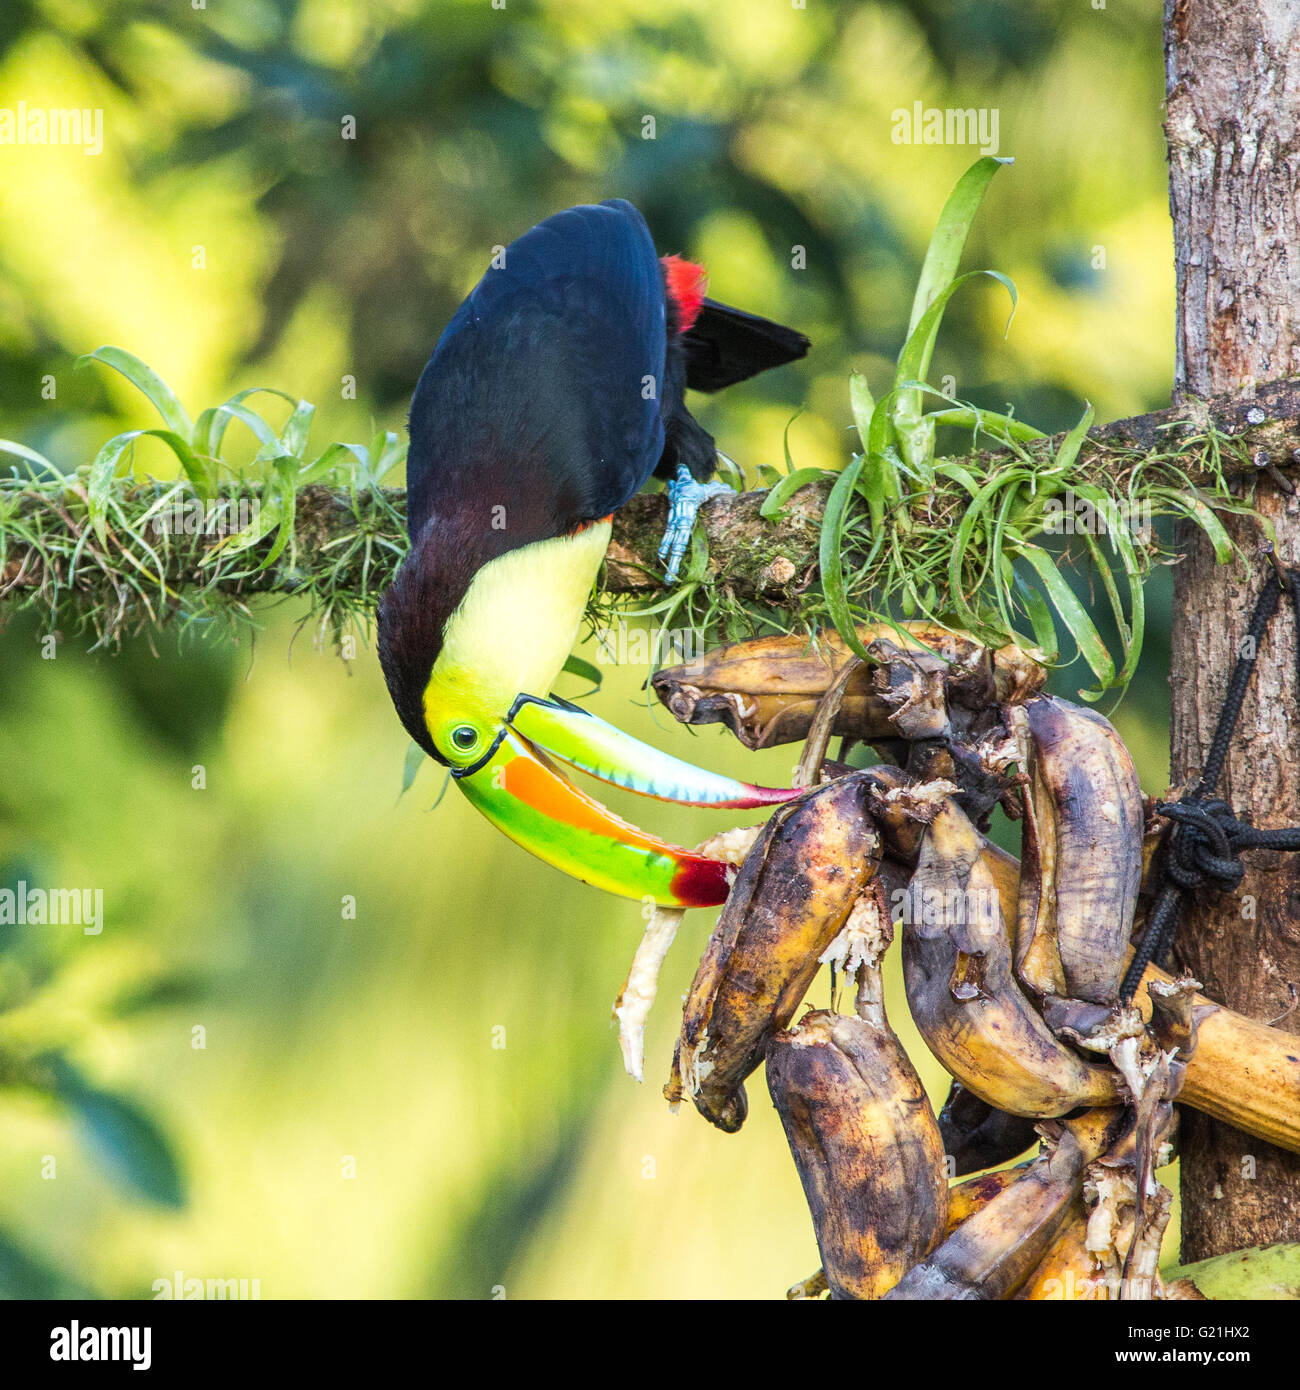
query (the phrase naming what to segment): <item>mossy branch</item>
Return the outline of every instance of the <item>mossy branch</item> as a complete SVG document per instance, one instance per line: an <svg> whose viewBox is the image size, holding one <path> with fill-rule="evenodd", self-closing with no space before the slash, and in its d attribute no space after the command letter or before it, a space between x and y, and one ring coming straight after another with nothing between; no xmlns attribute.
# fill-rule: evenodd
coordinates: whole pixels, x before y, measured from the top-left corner
<svg viewBox="0 0 1300 1390"><path fill-rule="evenodd" d="M161 627L248 623L259 595L305 599L317 635L341 636L353 623L366 628L379 595L405 552L404 493L399 489L311 484L297 488L291 533L274 559L275 533L240 551L223 542L224 532L172 524L193 498L182 483L115 479L110 486L103 528L93 525L84 478L19 476L0 478L0 621L22 609L36 610L51 630L89 630L100 644ZM738 616L790 630L825 618L816 575L824 509L835 474L793 492L776 518L759 515L769 493L755 490L709 501L702 512L702 539L687 586L710 594L709 622L733 636ZM1262 386L1253 400L1230 397L1187 404L1091 430L1074 465L1080 477L1114 479L1143 465L1168 465L1160 476L1222 481L1252 477L1265 469L1286 480L1300 459L1300 379ZM657 551L667 512L663 494L635 497L618 515L597 602L615 604L630 596L653 603L663 595ZM931 529L960 512L964 494L939 481L932 492L910 498L912 512L924 512ZM231 505L261 503L260 483L223 484L217 496ZM1008 457L1005 450L976 450L957 461L973 471L986 472ZM1060 436L1023 445L1025 453L1048 464L1062 444Z"/></svg>

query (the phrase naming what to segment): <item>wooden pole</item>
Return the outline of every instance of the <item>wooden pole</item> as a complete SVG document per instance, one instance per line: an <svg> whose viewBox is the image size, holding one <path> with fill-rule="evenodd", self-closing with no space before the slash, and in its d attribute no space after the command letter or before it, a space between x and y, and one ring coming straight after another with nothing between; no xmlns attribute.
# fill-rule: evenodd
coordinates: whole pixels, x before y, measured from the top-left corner
<svg viewBox="0 0 1300 1390"><path fill-rule="evenodd" d="M1175 399L1234 390L1249 396L1259 384L1300 370L1300 9L1293 0L1166 0L1167 137L1177 279L1177 354ZM1184 915L1177 955L1212 997L1253 1018L1296 1032L1300 1025L1294 992L1300 988L1300 855L1259 851L1246 854L1247 873L1236 894L1213 894ZM1171 666L1173 783L1186 787L1199 775L1251 610L1269 571L1256 525L1241 523L1228 527L1248 560L1242 567L1220 567L1201 538L1186 536L1188 559L1176 570ZM1300 1238L1300 1159L1186 1108L1181 1114L1182 1256L1189 1261L1251 1245ZM1296 691L1296 624L1286 603L1259 651L1258 665L1219 790L1240 816L1263 828L1300 824L1300 691ZM1269 475L1259 478L1256 506L1273 521L1285 563L1300 566L1300 498Z"/></svg>

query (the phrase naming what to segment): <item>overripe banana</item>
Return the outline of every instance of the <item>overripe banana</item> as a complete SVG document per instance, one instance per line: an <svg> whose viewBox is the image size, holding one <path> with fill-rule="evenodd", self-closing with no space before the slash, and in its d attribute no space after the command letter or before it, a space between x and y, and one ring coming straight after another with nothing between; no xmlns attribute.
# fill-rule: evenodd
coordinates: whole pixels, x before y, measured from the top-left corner
<svg viewBox="0 0 1300 1390"><path fill-rule="evenodd" d="M917 1027L928 1047L956 1080L995 1109L1023 1116L1060 1116L1079 1106L1104 1106L1119 1102L1118 1077L1111 1067L1089 1063L1054 1036L1016 982L1011 970L1011 951L994 873L984 857L985 841L958 806L949 799L927 827L903 909L903 963L908 1002Z"/></svg>
<svg viewBox="0 0 1300 1390"><path fill-rule="evenodd" d="M959 1225L986 1206L1023 1175L1028 1164L1012 1168L1006 1168L985 1173L961 1183L950 1185L948 1189L947 1218L943 1234L944 1239L951 1235ZM813 1275L791 1286L787 1291L787 1299L796 1301L820 1298L829 1290L824 1271L819 1268Z"/></svg>
<svg viewBox="0 0 1300 1390"><path fill-rule="evenodd" d="M744 859L694 979L686 1004L666 1097L674 1104L688 1094L702 1114L721 1129L734 1133L746 1118L745 1079L760 1063L769 1037L790 1022L819 967L819 959L840 931L859 896L875 876L880 856L880 839L866 811L870 783L864 774L856 773L816 787L777 809Z"/></svg>
<svg viewBox="0 0 1300 1390"><path fill-rule="evenodd" d="M1088 1221L1081 1202L1079 1202L1016 1297L1028 1301L1106 1301L1108 1297L1106 1282L1087 1246Z"/></svg>
<svg viewBox="0 0 1300 1390"><path fill-rule="evenodd" d="M1006 1163L1038 1142L1033 1119L997 1110L957 1081L953 1081L946 1102L937 1118L946 1153L952 1163L952 1175L957 1177Z"/></svg>
<svg viewBox="0 0 1300 1390"><path fill-rule="evenodd" d="M833 1299L877 1299L942 1239L946 1228L948 1191L938 1127L917 1073L887 1023L815 1010L792 1031L777 1033L767 1045L767 1080L772 1099L782 1121L813 1218L825 1277Z"/></svg>
<svg viewBox="0 0 1300 1390"><path fill-rule="evenodd" d="M1021 706L1009 706L1005 714L1019 745L1019 761L1026 776L1019 899L1016 930L1016 971L1023 984L1040 996L1053 995L1107 1005L1116 999L1132 927L1142 867L1143 807L1141 790L1130 754L1112 725L1097 713L1051 696L1040 696Z"/></svg>

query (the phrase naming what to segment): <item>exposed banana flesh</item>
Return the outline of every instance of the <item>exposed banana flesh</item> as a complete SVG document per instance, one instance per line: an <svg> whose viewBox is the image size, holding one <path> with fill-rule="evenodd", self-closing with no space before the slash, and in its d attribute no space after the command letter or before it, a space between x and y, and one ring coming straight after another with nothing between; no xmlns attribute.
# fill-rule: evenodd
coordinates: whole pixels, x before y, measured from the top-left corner
<svg viewBox="0 0 1300 1390"><path fill-rule="evenodd" d="M777 1033L767 1046L767 1079L771 1096L782 1121L814 1221L825 1277L833 1299L878 1299L943 1238L947 1222L948 1191L938 1127L918 1075L886 1022L817 1011L808 1014L793 1031Z"/></svg>
<svg viewBox="0 0 1300 1390"><path fill-rule="evenodd" d="M984 858L985 841L958 806L949 799L925 830L903 915L903 965L908 1001L915 1023L930 1050L956 1080L995 1109L1023 1116L1060 1117L1077 1107L1115 1105L1120 1099L1117 1074L1109 1067L1087 1062L1054 1035L1016 982L1011 969L1011 950L993 868Z"/></svg>
<svg viewBox="0 0 1300 1390"><path fill-rule="evenodd" d="M1055 995L1102 1004L1114 1002L1121 982L1142 872L1143 800L1132 758L1113 726L1098 713L1051 696L1040 696L1021 706L1009 706L1005 714L1020 746L1020 763L1028 779L1024 799L1020 890L1016 931L1016 973L1023 984L1040 996Z"/></svg>
<svg viewBox="0 0 1300 1390"><path fill-rule="evenodd" d="M789 1023L819 968L819 959L842 929L856 901L874 879L880 859L880 839L865 809L871 784L865 774L856 773L813 788L777 809L744 859L688 994L666 1097L675 1104L686 1094L712 1123L731 1133L740 1128L747 1112L743 1080L760 1064L768 1038Z"/></svg>

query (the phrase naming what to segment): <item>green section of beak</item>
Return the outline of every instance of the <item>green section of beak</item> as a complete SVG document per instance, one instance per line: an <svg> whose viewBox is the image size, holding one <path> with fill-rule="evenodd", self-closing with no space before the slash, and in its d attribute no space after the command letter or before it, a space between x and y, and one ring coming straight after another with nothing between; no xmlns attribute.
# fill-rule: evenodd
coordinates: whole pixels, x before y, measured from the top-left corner
<svg viewBox="0 0 1300 1390"><path fill-rule="evenodd" d="M724 902L729 888L724 864L668 844L627 823L576 787L518 733L508 729L492 758L474 774L457 779L457 785L482 814L524 849L572 876L614 894L676 907L713 906Z"/></svg>
<svg viewBox="0 0 1300 1390"><path fill-rule="evenodd" d="M509 724L538 748L591 776L642 795L684 804L739 809L779 804L797 796L797 789L764 788L705 770L664 753L578 707L552 699L524 698L518 703Z"/></svg>

